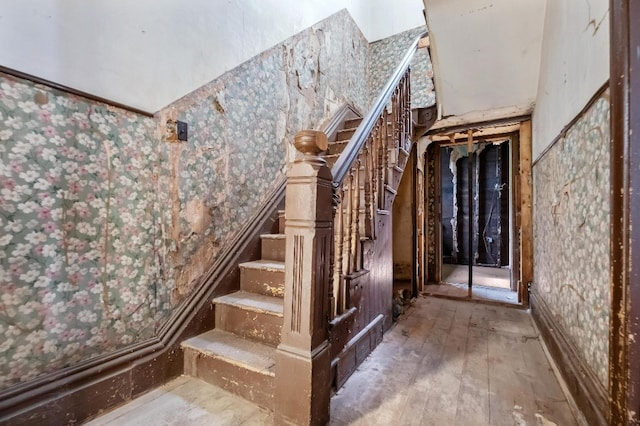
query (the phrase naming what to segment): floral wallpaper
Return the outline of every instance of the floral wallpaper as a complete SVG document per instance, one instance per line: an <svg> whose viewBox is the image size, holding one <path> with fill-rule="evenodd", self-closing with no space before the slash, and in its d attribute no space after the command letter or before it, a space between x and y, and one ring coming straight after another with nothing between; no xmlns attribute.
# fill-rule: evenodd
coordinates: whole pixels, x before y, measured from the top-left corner
<svg viewBox="0 0 640 426"><path fill-rule="evenodd" d="M348 13L344 10L250 60L174 103L159 114L163 123L170 117L189 123L189 142L174 148L166 162L180 165L180 177L170 194L174 208L179 205L179 221L175 228L175 238L183 243L173 255L178 272L174 298L188 293L225 243L235 236L245 222L263 201L276 180L283 175L287 159L294 158L293 138L297 131L308 128L318 128L346 102L351 102L363 112L367 109L367 86L360 76L365 72L368 43ZM171 188L170 173L164 173L163 186Z"/></svg>
<svg viewBox="0 0 640 426"><path fill-rule="evenodd" d="M320 127L347 100L365 112L368 105L365 72L369 45L347 12L342 11L250 60L158 113L156 119L144 117L0 73L0 390L154 336L214 262L223 246L235 236L284 171L286 160L294 154L290 145L297 130ZM164 140L165 122L170 118L188 122L190 139L184 143L169 143Z"/></svg>
<svg viewBox="0 0 640 426"><path fill-rule="evenodd" d="M603 386L608 386L609 277L610 206L609 197L609 100L607 91L580 119L536 164L533 171L534 179L534 285L554 314L556 320L566 331L589 366L593 369Z"/></svg>
<svg viewBox="0 0 640 426"><path fill-rule="evenodd" d="M160 151L154 137L156 126L153 119L139 116L0 74L0 389L7 386L152 336L169 306L157 296L156 284L163 281L171 285L161 264L167 248L162 233L164 212L157 188L157 177L160 172Z"/></svg>
<svg viewBox="0 0 640 426"><path fill-rule="evenodd" d="M410 44L422 33L426 30L424 25L372 43L371 42L368 70L368 74L371 102L375 101L380 92L405 54ZM435 105L435 96L433 78L433 70L428 48L421 48L416 51L411 63L411 98L412 108L421 108Z"/></svg>

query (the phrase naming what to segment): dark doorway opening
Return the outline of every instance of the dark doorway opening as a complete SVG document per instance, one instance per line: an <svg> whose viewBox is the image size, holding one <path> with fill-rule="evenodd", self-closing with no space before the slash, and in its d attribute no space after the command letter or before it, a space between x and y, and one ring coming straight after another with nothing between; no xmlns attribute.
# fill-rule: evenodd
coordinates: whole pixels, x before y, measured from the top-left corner
<svg viewBox="0 0 640 426"><path fill-rule="evenodd" d="M510 187L509 181L510 169L509 141L497 143L478 143L474 152L469 155L466 146L448 147L440 147L441 169L441 212L442 262L446 264L469 265L471 259L472 265L492 267L509 267ZM466 243L470 237L472 241L470 245ZM468 191L472 191L471 198Z"/></svg>
<svg viewBox="0 0 640 426"><path fill-rule="evenodd" d="M440 287L450 295L468 295L510 303L518 303L518 297L512 282L512 262L511 235L513 226L512 153L510 138L500 140L484 141L474 141L471 145L463 143L442 143L437 147L439 172L438 176L440 245ZM439 290L432 287L428 291Z"/></svg>

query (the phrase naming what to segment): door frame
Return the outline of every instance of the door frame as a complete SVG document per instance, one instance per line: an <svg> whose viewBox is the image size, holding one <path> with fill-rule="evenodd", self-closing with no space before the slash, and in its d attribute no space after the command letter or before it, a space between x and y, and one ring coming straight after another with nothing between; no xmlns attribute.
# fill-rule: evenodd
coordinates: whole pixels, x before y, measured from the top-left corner
<svg viewBox="0 0 640 426"><path fill-rule="evenodd" d="M511 219L512 237L510 242L512 255L512 262L511 282L518 290L518 302L525 308L529 306L529 286L533 279L533 227L532 216L533 212L532 197L532 155L531 146L532 138L530 117L506 119L498 122L480 123L445 129L432 129L427 134L432 141L425 151L424 158L425 169L424 178L424 188L428 187L428 173L426 169L430 149L436 149L434 167L436 190L434 195L425 190L426 195L434 197L438 207L441 203L440 184L440 166L439 149L441 145L453 142L468 143L471 135L473 141L509 139L512 155L511 177L513 197ZM441 219L440 208L435 208L435 227L434 231L436 265L432 265L435 269L434 274L425 274L425 278L431 275L438 284L442 281L441 254L441 237L440 227ZM425 234L428 234L427 215L430 211L427 207L428 199L424 198Z"/></svg>
<svg viewBox="0 0 640 426"><path fill-rule="evenodd" d="M640 357L640 193L640 103L640 58L638 54L640 43L640 27L632 24L640 21L640 2L628 0L610 0L610 39L611 141L611 241L610 249L611 275L611 296L609 350L609 424L640 424L640 365L637 361Z"/></svg>

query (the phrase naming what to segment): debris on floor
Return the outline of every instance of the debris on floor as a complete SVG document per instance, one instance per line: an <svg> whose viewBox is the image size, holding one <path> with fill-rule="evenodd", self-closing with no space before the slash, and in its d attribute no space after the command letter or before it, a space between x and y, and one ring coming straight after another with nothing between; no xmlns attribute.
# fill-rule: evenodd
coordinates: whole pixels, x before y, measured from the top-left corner
<svg viewBox="0 0 640 426"><path fill-rule="evenodd" d="M403 289L401 290L397 290L394 296L393 301L393 320L396 321L399 316L405 312L407 308L412 302L411 291L407 289Z"/></svg>

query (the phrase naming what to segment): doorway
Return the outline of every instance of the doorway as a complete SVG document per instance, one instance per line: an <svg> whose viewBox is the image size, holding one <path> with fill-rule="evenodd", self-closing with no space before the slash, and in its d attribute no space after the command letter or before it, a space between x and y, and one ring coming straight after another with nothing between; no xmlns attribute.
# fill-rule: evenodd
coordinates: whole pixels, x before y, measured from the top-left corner
<svg viewBox="0 0 640 426"><path fill-rule="evenodd" d="M439 288L430 288L430 292L443 292L448 295L470 293L472 297L509 303L517 303L517 296L511 285L510 237L511 171L510 140L506 138L498 141L479 140L473 143L470 150L468 144L444 143L439 144L440 169L441 265L442 274Z"/></svg>
<svg viewBox="0 0 640 426"><path fill-rule="evenodd" d="M520 125L511 125L508 132L497 132L486 136L477 131L433 135L425 154L424 199L425 220L424 224L427 240L425 253L426 281L423 290L427 294L458 298L466 298L512 304L524 304L522 272L520 266L522 217L521 212L522 194L519 175L524 171L520 166L520 131Z"/></svg>

